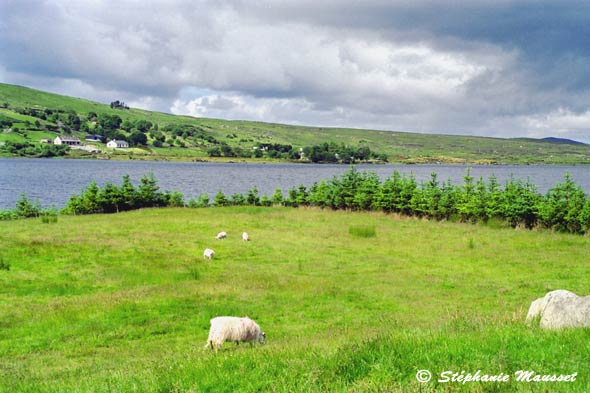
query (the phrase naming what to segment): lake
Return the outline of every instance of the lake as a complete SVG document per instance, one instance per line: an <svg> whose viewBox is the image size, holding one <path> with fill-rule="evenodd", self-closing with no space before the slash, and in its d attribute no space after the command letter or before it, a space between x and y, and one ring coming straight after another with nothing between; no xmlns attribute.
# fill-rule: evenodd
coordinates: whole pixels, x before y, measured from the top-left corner
<svg viewBox="0 0 590 393"><path fill-rule="evenodd" d="M285 194L288 189L302 184L308 186L317 181L341 175L349 169L348 165L306 164L198 163L176 162L84 160L7 158L0 160L0 209L14 208L16 202L23 192L30 200L37 201L44 207L63 207L71 195L79 193L93 180L102 187L107 181L119 185L124 174L129 174L136 185L142 176L153 172L162 190L179 191L188 199L205 193L213 197L220 189L228 196L235 193L244 193L256 186L261 195L271 195L278 186ZM588 193L590 186L590 168L582 166L503 166L451 165L412 165L391 164L387 165L356 165L360 171L373 171L383 179L390 177L395 169L404 174L414 173L418 181L429 180L431 172L436 172L440 181L450 180L456 184L461 184L468 167L472 174L476 179L482 177L486 179L495 174L501 184L511 176L525 180L530 179L542 193L563 180L564 173L571 173L575 181Z"/></svg>

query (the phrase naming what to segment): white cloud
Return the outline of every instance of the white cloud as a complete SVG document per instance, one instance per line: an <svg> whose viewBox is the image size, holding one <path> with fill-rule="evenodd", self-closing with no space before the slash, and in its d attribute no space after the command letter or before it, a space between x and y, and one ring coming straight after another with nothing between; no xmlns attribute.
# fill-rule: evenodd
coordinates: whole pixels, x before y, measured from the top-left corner
<svg viewBox="0 0 590 393"><path fill-rule="evenodd" d="M301 99L291 99L257 98L250 96L246 96L235 94L212 93L189 100L175 100L170 109L172 113L182 115L188 115L196 117L209 117L218 118L223 116L227 119L244 119L260 121L268 121L272 122L281 119L288 119L292 123L297 123L295 114L303 112L314 112L311 104Z"/></svg>
<svg viewBox="0 0 590 393"><path fill-rule="evenodd" d="M528 116L523 119L525 124L529 129L529 134L537 137L546 135L567 136L571 134L576 135L589 142L590 138L589 132L590 130L590 110L585 111L580 113L576 113L566 108L561 107L548 113L532 116Z"/></svg>

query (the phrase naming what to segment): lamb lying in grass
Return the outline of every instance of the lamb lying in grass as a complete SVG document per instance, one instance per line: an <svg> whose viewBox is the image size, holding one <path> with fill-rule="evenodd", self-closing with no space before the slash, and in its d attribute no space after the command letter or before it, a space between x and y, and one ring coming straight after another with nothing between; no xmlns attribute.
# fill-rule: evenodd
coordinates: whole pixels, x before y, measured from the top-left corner
<svg viewBox="0 0 590 393"><path fill-rule="evenodd" d="M265 345L266 336L257 323L247 317L242 318L229 316L222 316L210 319L210 329L209 334L205 348L219 349L225 341L232 341L239 345L239 342L248 342L252 345L257 341Z"/></svg>

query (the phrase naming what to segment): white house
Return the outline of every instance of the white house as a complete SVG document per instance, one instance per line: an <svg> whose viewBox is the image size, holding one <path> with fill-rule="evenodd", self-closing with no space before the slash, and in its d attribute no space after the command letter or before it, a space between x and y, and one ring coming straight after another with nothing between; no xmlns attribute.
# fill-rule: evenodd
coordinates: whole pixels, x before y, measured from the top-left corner
<svg viewBox="0 0 590 393"><path fill-rule="evenodd" d="M120 140L112 140L107 143L107 147L112 148L128 148L129 146L128 142Z"/></svg>
<svg viewBox="0 0 590 393"><path fill-rule="evenodd" d="M81 145L81 144L80 140L76 137L66 136L57 136L54 140L54 144L57 145L65 145L76 146Z"/></svg>

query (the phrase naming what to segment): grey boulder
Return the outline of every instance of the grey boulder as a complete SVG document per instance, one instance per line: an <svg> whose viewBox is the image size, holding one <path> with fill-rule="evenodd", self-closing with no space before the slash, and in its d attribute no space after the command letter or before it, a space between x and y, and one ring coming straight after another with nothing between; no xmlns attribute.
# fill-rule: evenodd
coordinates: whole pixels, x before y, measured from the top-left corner
<svg viewBox="0 0 590 393"><path fill-rule="evenodd" d="M590 296L581 297L572 292L565 290L556 290L548 293L542 298L537 299L532 302L526 317L526 321L530 323L536 318L540 316L540 327L546 329L555 329L577 327L590 327Z"/></svg>

